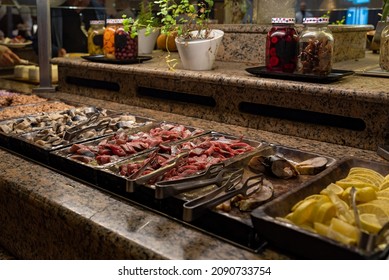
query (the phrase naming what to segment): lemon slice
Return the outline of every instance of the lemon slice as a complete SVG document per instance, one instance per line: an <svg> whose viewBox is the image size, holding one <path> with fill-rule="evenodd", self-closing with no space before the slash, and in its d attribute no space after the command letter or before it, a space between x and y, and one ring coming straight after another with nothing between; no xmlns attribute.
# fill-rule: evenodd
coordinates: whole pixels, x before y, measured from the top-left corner
<svg viewBox="0 0 389 280"><path fill-rule="evenodd" d="M352 167L349 172L349 175L357 174L364 175L369 175L374 177L378 180L382 181L386 178L385 177L381 175L381 174L374 170L368 168L360 167Z"/></svg>
<svg viewBox="0 0 389 280"><path fill-rule="evenodd" d="M384 224L389 221L389 216L386 211L381 207L383 206L378 204L380 203L376 203L368 202L370 203L366 203L358 205L357 207L359 211L360 215L367 213L368 214L375 214L380 223L380 224ZM376 201L380 201L378 200L373 200Z"/></svg>
<svg viewBox="0 0 389 280"><path fill-rule="evenodd" d="M377 197L389 197L389 189L384 189L386 190L381 190L377 192Z"/></svg>
<svg viewBox="0 0 389 280"><path fill-rule="evenodd" d="M290 218L291 221L298 225L301 225L305 223L309 220L311 219L312 212L314 208L316 203L316 199L308 199L310 200L305 200L300 204L298 205L293 213Z"/></svg>
<svg viewBox="0 0 389 280"><path fill-rule="evenodd" d="M335 217L337 210L335 206L332 202L324 202L319 206L317 210L314 214L313 218L313 222L316 222L325 224L330 222L333 217Z"/></svg>
<svg viewBox="0 0 389 280"><path fill-rule="evenodd" d="M351 179L356 180L358 181L367 183L375 186L378 188L383 181L384 180L380 180L369 174L353 174L348 176L347 175L346 179Z"/></svg>
<svg viewBox="0 0 389 280"><path fill-rule="evenodd" d="M330 228L329 226L318 222L315 222L314 225L314 229L316 232L317 233L323 236L328 236L328 231L329 233Z"/></svg>
<svg viewBox="0 0 389 280"><path fill-rule="evenodd" d="M389 189L389 179L384 179L386 180L382 182L379 187L379 190L382 190Z"/></svg>
<svg viewBox="0 0 389 280"><path fill-rule="evenodd" d="M332 218L330 225L330 229L352 240L356 243L359 238L359 230L354 226L348 223L337 218Z"/></svg>
<svg viewBox="0 0 389 280"><path fill-rule="evenodd" d="M375 214L365 213L359 215L362 229L370 233L377 233L382 227L379 220Z"/></svg>
<svg viewBox="0 0 389 280"><path fill-rule="evenodd" d="M356 201L359 203L369 202L369 201L377 199L377 195L375 189L371 187L362 187L364 188L360 188L356 189ZM346 201L349 201L351 196L350 195L351 189L353 188L349 187L343 193L341 198Z"/></svg>
<svg viewBox="0 0 389 280"><path fill-rule="evenodd" d="M332 191L334 193L339 196L341 196L344 190L343 188L338 185L334 184L336 183L332 183L329 185L319 193L323 194L327 194L329 192L327 191Z"/></svg>
<svg viewBox="0 0 389 280"><path fill-rule="evenodd" d="M315 195L311 195L302 200L298 201L291 209L292 212L296 210L298 206L302 204L304 201L314 199L312 200L323 201L329 201L329 199L326 195L318 194L313 194Z"/></svg>
<svg viewBox="0 0 389 280"><path fill-rule="evenodd" d="M327 237L328 237L341 243L347 245L351 246L357 244L357 239L354 239L340 233L336 231L329 229L328 234L327 232Z"/></svg>
<svg viewBox="0 0 389 280"><path fill-rule="evenodd" d="M343 188L344 189L346 189L350 187L360 188L367 187L371 187L377 190L380 188L372 184L353 179L349 179L345 178L336 182L336 184Z"/></svg>
<svg viewBox="0 0 389 280"><path fill-rule="evenodd" d="M337 216L341 217L350 224L354 222L354 217L349 210L350 209L349 205L334 193L330 191L328 194L329 197L331 201L335 206L337 210Z"/></svg>

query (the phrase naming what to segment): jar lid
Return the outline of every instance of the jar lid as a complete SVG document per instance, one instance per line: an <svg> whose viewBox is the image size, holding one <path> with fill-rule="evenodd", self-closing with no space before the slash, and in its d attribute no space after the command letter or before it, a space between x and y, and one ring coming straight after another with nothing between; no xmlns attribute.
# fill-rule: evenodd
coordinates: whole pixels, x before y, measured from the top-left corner
<svg viewBox="0 0 389 280"><path fill-rule="evenodd" d="M105 23L104 20L90 20L90 25L101 25Z"/></svg>
<svg viewBox="0 0 389 280"><path fill-rule="evenodd" d="M123 23L123 19L108 19L106 20L107 24L118 24Z"/></svg>
<svg viewBox="0 0 389 280"><path fill-rule="evenodd" d="M311 24L309 23L318 24L322 24L320 23L328 24L329 22L329 18L327 17L310 17L308 18L304 18L303 21L304 24Z"/></svg>
<svg viewBox="0 0 389 280"><path fill-rule="evenodd" d="M294 24L295 22L295 18L272 18L272 23L281 23Z"/></svg>

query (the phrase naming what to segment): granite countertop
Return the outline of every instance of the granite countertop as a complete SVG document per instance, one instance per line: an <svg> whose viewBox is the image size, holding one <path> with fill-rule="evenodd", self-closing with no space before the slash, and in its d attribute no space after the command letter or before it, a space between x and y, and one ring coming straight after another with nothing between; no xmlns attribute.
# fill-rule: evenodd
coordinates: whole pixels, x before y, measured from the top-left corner
<svg viewBox="0 0 389 280"><path fill-rule="evenodd" d="M132 258L137 259L286 259L291 258L283 251L275 250L270 247L259 253L254 253L208 235L181 223L114 196L95 188L59 174L47 168L0 149L0 157L8 159L0 162L0 218L6 226L0 228L0 244L17 258L30 259L126 259ZM137 115L172 121L218 131L289 146L303 150L321 153L338 158L348 155L374 160L382 161L374 152L316 141L281 135L259 130L224 124L121 104L58 92L47 96L99 106L114 110L129 111Z"/></svg>
<svg viewBox="0 0 389 280"><path fill-rule="evenodd" d="M106 70L113 73L123 73L143 75L149 75L155 77L164 77L172 80L189 81L202 81L209 84L241 86L247 88L260 88L263 90L280 91L292 94L297 92L300 94L314 95L318 97L340 97L344 99L359 100L367 100L380 103L389 104L389 93L385 84L377 81L377 77L373 77L357 75L346 77L336 82L328 84L322 84L287 80L269 79L258 78L245 71L246 68L262 66L257 64L217 61L215 61L215 68L211 71L195 71L183 70L177 53L171 53L170 59L176 59L178 64L175 71L169 71L166 64L165 59L166 53L158 50L153 52L153 59L139 64L121 65L96 63L87 61L81 58L74 58L70 59L62 58L54 58L52 62L61 66L79 67L80 72L84 69L93 70ZM378 65L378 54L366 53L366 57L361 59L350 61L334 63L334 69L349 70L355 71Z"/></svg>
<svg viewBox="0 0 389 280"><path fill-rule="evenodd" d="M263 251L255 253L207 234L182 223L91 186L55 172L49 168L0 149L0 156L6 160L0 161L0 220L4 226L0 227L0 246L16 258L29 259L272 259L285 259L294 258L285 251L268 247ZM252 65L222 62L216 62L216 70L203 72L183 71L178 69L174 72L167 71L162 52L157 54L159 58L137 65L120 65L96 64L80 59L54 59L53 62L63 66L72 65L82 65L84 69L108 69L112 72L121 71L137 74L169 77L173 80L205 80L215 84L239 84L243 87L260 85L270 90L289 91L321 96L338 96L351 99L358 99L387 104L389 100L385 79L360 76L352 76L335 83L327 85L265 79L257 79L243 70ZM137 115L175 122L236 135L242 135L250 138L318 153L340 159L347 155L371 160L384 161L375 152L371 151L286 135L235 125L149 109L59 91L39 95L103 107L108 109L130 112ZM351 63L336 64L339 68L356 70L376 63L377 56L370 55L365 59ZM26 92L30 92L36 86L3 79L1 83L3 88Z"/></svg>

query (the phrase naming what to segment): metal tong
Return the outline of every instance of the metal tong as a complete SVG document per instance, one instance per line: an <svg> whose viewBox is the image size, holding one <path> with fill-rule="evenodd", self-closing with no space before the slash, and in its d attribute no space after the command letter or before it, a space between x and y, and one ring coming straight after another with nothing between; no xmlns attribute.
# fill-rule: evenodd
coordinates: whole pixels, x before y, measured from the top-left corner
<svg viewBox="0 0 389 280"><path fill-rule="evenodd" d="M243 184L241 188L237 188L242 178L243 174L243 168L241 171L240 169L236 172L242 172L241 177L238 176L239 180L231 180L227 181L224 185L209 193L203 196L187 202L183 206L183 221L192 221L202 215L206 210L226 201L230 199L239 194L243 194L245 196L249 196L258 191L262 189L263 183L263 174L253 175L255 176L249 177ZM218 195L223 192L225 194Z"/></svg>
<svg viewBox="0 0 389 280"><path fill-rule="evenodd" d="M99 116L100 116L100 112L96 112L90 116L88 120L73 127L65 131L63 138L65 140L70 141L73 139L77 137L82 133L89 130L94 129L99 130L108 127L110 123L110 120L108 119L103 120L97 123Z"/></svg>
<svg viewBox="0 0 389 280"><path fill-rule="evenodd" d="M203 172L199 174L192 176L180 179L157 182L155 185L155 197L158 199L163 199L169 197L188 191L210 185L215 184L221 183L221 180L225 174L228 170L222 171L225 166L221 161L220 163L214 164L210 166Z"/></svg>
<svg viewBox="0 0 389 280"><path fill-rule="evenodd" d="M182 152L172 159L168 161L168 163L162 167L154 171L140 177L139 176L145 171L147 167L151 165L157 157L158 153L158 149L154 151L153 151L149 158L147 160L139 170L130 176L130 180L134 180L136 184L140 184L140 185L148 183L149 181L162 175L173 168L179 165L184 157L188 156L188 151L186 151Z"/></svg>
<svg viewBox="0 0 389 280"><path fill-rule="evenodd" d="M351 203L357 227L358 228L360 233L358 245L358 248L363 250L368 253L372 252L376 249L379 244L383 242L384 237L389 233L389 222L388 222L376 233L375 234L366 232L362 229L359 214L358 209L356 205L356 191L355 187L352 187L350 192L351 198Z"/></svg>

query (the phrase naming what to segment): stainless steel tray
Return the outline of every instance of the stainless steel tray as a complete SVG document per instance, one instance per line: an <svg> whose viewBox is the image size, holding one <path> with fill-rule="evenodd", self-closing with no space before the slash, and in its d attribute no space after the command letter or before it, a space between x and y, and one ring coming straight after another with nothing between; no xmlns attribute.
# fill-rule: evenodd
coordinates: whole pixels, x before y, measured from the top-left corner
<svg viewBox="0 0 389 280"><path fill-rule="evenodd" d="M132 164L137 162L141 163L151 155L152 151L146 153L139 156L117 162L102 169L97 172L97 184L102 187L107 186L127 192L134 192L137 188L141 188L145 191L149 191L152 196L155 197L155 187L153 183L137 183L138 180L133 180L120 174L121 167L130 163ZM187 147L194 147L206 140L218 141L220 139L236 140L241 138L230 135L214 132L207 132L202 135L178 142L171 145L171 149L160 152L158 156L165 158L169 158L169 160L174 160L177 155L186 150ZM246 139L241 140L255 149L262 146L262 142ZM233 162L240 159L243 155L238 155L232 158L228 158L224 161L226 166L230 165ZM188 157L196 157L196 151L189 151ZM164 180L164 175L160 175L157 180ZM196 170L199 172L203 171L206 167L206 166L201 170ZM219 159L213 160L215 163L219 161ZM171 153L172 149L174 152L173 156ZM194 175L192 174L187 174L186 176ZM210 164L213 163L209 159ZM159 194L163 194L163 190ZM158 173L158 170L154 171ZM142 177L138 178L142 180Z"/></svg>
<svg viewBox="0 0 389 280"><path fill-rule="evenodd" d="M16 132L14 128L14 124L19 124L24 121L24 127L30 131L37 129L29 120L33 121L37 120L41 120L49 115L56 114L62 114L68 110L61 110L60 111L44 112L38 112L34 114L29 114L3 120L0 121L0 125L5 127L0 129L0 145L6 148L11 149L10 144L15 140L9 141L13 135L17 135L22 134L21 130ZM71 103L59 101L49 101L44 103L50 103L61 102L71 106L73 106L73 108L69 110L81 108L81 107L85 107L80 104L76 103ZM35 103L31 105L21 105L16 107L24 108L29 107L36 105ZM8 107L9 109L14 108L12 107Z"/></svg>
<svg viewBox="0 0 389 280"><path fill-rule="evenodd" d="M131 154L128 154L122 157L116 156L110 158L110 162L99 164L96 159L96 155L91 155L91 160L88 162L84 162L72 158L74 153L68 151L73 147L67 147L50 152L50 162L55 166L62 169L65 172L94 184L99 184L96 181L96 170L104 168L118 161L130 158L151 151L154 147L153 147L140 149ZM132 137L138 133L147 133L155 129L159 129L165 127L178 127L179 125L173 123L163 122L155 123L155 122L148 125L128 130L122 133L131 137ZM115 133L111 135L94 140L83 142L82 145L87 146L93 149L97 149L101 144L111 140L115 137ZM188 131L187 137L189 137L191 133L198 133L200 129L188 126L179 126ZM171 139L167 139L163 144L174 143Z"/></svg>
<svg viewBox="0 0 389 280"><path fill-rule="evenodd" d="M353 246L347 246L333 240L308 231L277 219L277 217L283 217L290 212L291 207L299 201L312 194L317 194L331 183L346 177L351 167L364 167L372 169L384 175L389 173L389 164L359 159L352 157L348 157L337 162L319 175L316 179L308 181L297 188L287 193L260 207L252 212L251 216L254 227L258 235L264 238L281 250L288 252L300 258L309 259L374 259L384 257L389 249L388 246L385 250L367 254Z"/></svg>
<svg viewBox="0 0 389 280"><path fill-rule="evenodd" d="M59 149L67 147L74 144L97 139L114 133L118 129L115 125L115 121L119 115L115 112L108 111L98 117L96 122L99 127L95 128L96 124L91 124L90 127L95 129L85 132L94 132L90 134L84 134L69 140L64 139L65 137L66 130L54 131L52 126L41 130L19 135L12 135L13 140L11 142L10 148L34 159L45 163L50 161L50 152ZM152 120L143 117L133 116L135 120L131 127L134 129L152 122ZM53 139L56 141L50 143L44 142L40 143L40 135L44 135L45 139L49 142ZM105 124L100 125L103 121ZM81 123L76 123L74 124L78 125ZM127 114L122 114L127 116Z"/></svg>
<svg viewBox="0 0 389 280"><path fill-rule="evenodd" d="M292 148L278 145L267 145L269 146L264 146L256 152L251 154L236 162L231 166L238 168L243 168L244 172L242 182L244 182L249 178L258 174L254 172L248 167L250 159L256 156L272 156L276 155L289 161L295 163L301 162L318 156L327 158L326 169L333 165L336 161L334 158ZM309 175L299 175L295 177L287 179L278 178L269 174L264 174L265 185L267 184L272 187L273 194L270 200L278 197L283 194L291 191L299 187L303 184L321 175L320 173ZM237 219L251 226L250 209L244 211L232 206L230 211L225 211L220 207L214 207L210 210L233 219ZM184 209L183 219L187 221L192 221L196 216L200 216L193 211L198 211L198 209ZM193 194L181 194L179 197L186 201L193 199ZM262 202L265 203L269 200Z"/></svg>

